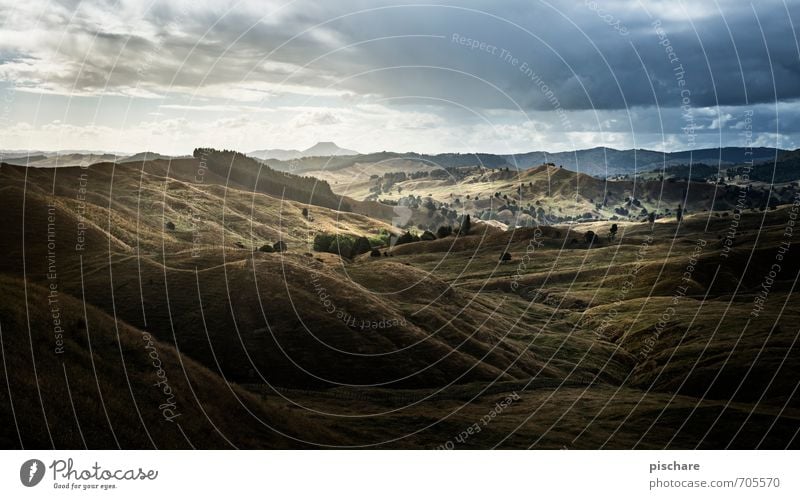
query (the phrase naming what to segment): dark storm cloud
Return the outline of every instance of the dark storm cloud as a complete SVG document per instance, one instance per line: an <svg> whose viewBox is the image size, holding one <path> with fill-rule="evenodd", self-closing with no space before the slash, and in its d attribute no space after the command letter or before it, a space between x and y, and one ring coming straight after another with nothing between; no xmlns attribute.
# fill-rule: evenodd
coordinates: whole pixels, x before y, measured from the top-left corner
<svg viewBox="0 0 800 499"><path fill-rule="evenodd" d="M525 109L552 110L553 103L520 67L524 63L557 94L559 105L566 109L618 109L630 106L680 106L682 88L678 82L678 66L682 67L686 87L691 91L691 106L740 105L800 98L800 66L791 20L800 18L800 10L796 1L785 8L782 2L760 2L754 11L748 4L725 3L699 14L691 4L671 3L669 7L645 10L621 3L607 2L602 16L586 2L563 2L559 5L531 2L506 2L480 9L420 6L385 9L354 15L330 24L353 41L414 33L438 34L447 37L439 42L428 39L397 39L376 42L356 51L359 64L365 68L405 65L437 66L466 72L475 78L446 71L421 71L413 76L399 72L380 72L346 83L361 92L376 89L387 95L404 95L417 93L458 100L468 105L514 107L512 103L477 77L497 86ZM451 42L453 32L498 48L493 54ZM687 14L681 19L658 16L664 8ZM520 61L516 67L499 56L504 48ZM668 60L667 45L679 57L677 66ZM624 36L608 22L609 16L626 30ZM659 38L654 22L665 31Z"/></svg>
<svg viewBox="0 0 800 499"><path fill-rule="evenodd" d="M465 0L430 6L430 1L342 0L331 2L269 0L224 2L195 0L172 2L62 2L52 5L14 4L16 13L0 29L0 79L22 88L66 95L102 95L113 93L143 97L166 96L166 105L223 109L231 101L246 101L274 109L298 105L330 110L333 117L360 105L388 106L394 111L436 115L438 125L458 130L499 118L514 127L521 143L547 136L550 143L581 139L585 145L605 140L598 132L617 133L614 144L638 143L634 135L645 133L655 144L660 133L670 137L664 148L690 148L696 144L681 130L690 125L706 144L720 136L723 143L740 143L735 126L747 112L754 111L752 128L762 142L781 136L782 146L797 143L800 118L800 57L793 27L800 18L800 1L766 0L754 4L733 0L703 2L614 0L603 1ZM477 139L492 143L485 132L476 132ZM539 130L527 140L533 122ZM684 103L691 112L688 118L680 107Z"/></svg>
<svg viewBox="0 0 800 499"><path fill-rule="evenodd" d="M175 84L186 87L249 80L280 81L287 77L297 85L326 86L341 79L340 88L390 97L416 95L452 100L473 108L513 108L518 105L527 110L552 110L555 102L541 90L542 83L552 90L562 109L619 109L631 106L677 106L682 102L675 67L665 52L667 42L681 63L692 106L739 105L800 98L800 65L791 22L800 18L798 3L760 2L755 9L736 1L704 6L702 10L690 3L665 3L595 2L461 2L454 6L399 6L391 2L348 0L326 4L298 1L272 15L273 8L256 5L180 7L160 2L141 12L141 19L131 20L128 32L106 32L80 15L74 16L66 34L78 43L51 42L66 70L46 76L47 83L81 90L140 84L145 87ZM454 32L498 48L493 54L451 42ZM314 63L309 71L292 74L299 67L331 50L355 43L359 45L337 52ZM353 77L358 73L394 66L429 66L442 69L420 70L383 70ZM519 61L516 66L499 56L504 49ZM63 21L70 5L63 4L56 18ZM666 40L659 39L653 23L663 28ZM155 36L137 34L145 27L152 29ZM265 58L285 65L262 64ZM415 37L409 35L437 35L445 38ZM147 72L141 70L142 60L147 60ZM113 14L112 7L96 6Z"/></svg>

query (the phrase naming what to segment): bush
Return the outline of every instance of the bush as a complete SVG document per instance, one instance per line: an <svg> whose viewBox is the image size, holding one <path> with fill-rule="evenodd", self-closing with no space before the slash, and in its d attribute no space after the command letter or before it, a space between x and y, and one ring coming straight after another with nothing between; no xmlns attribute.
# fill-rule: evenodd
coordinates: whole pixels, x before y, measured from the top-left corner
<svg viewBox="0 0 800 499"><path fill-rule="evenodd" d="M584 235L584 240L587 244L591 246L597 239L595 232L590 230L590 231L586 232L585 237Z"/></svg>
<svg viewBox="0 0 800 499"><path fill-rule="evenodd" d="M271 253L275 250L273 250L273 246L267 243L267 244L262 245L259 249L259 251L267 253Z"/></svg>
<svg viewBox="0 0 800 499"><path fill-rule="evenodd" d="M452 235L452 227L448 226L440 226L437 231L436 236L441 239L449 236Z"/></svg>
<svg viewBox="0 0 800 499"><path fill-rule="evenodd" d="M288 247L285 242L281 241L277 241L273 246L273 250L276 252L283 252L288 250Z"/></svg>
<svg viewBox="0 0 800 499"><path fill-rule="evenodd" d="M464 218L462 222L461 227L459 231L459 235L468 235L470 231L471 225L470 215L468 213Z"/></svg>
<svg viewBox="0 0 800 499"><path fill-rule="evenodd" d="M372 236L368 237L368 241L369 241L372 247L376 247L389 246L391 238L391 234L388 230L381 228L376 236Z"/></svg>
<svg viewBox="0 0 800 499"><path fill-rule="evenodd" d="M318 233L314 238L313 247L314 251L337 254L344 257L351 258L371 251L372 247L371 240L363 236L359 237L343 234Z"/></svg>
<svg viewBox="0 0 800 499"><path fill-rule="evenodd" d="M407 231L402 235L398 238L395 244L398 245L405 244L417 241L419 241L419 237L417 236L412 235L411 233Z"/></svg>
<svg viewBox="0 0 800 499"><path fill-rule="evenodd" d="M334 240L335 236L327 233L320 233L315 236L313 244L313 250L320 252L328 252L332 241Z"/></svg>
<svg viewBox="0 0 800 499"><path fill-rule="evenodd" d="M168 220L165 224L165 227L167 230L174 231L176 227L175 226L173 222L169 221Z"/></svg>
<svg viewBox="0 0 800 499"><path fill-rule="evenodd" d="M503 252L499 260L503 262L510 261L512 258L509 252Z"/></svg>
<svg viewBox="0 0 800 499"><path fill-rule="evenodd" d="M420 240L425 241L429 241L434 240L436 239L436 235L435 235L431 232L427 230L426 229L420 237Z"/></svg>
<svg viewBox="0 0 800 499"><path fill-rule="evenodd" d="M348 257L352 256L353 250L353 240L346 236L335 236L328 247L327 252L337 254L341 256Z"/></svg>
<svg viewBox="0 0 800 499"><path fill-rule="evenodd" d="M381 252L377 249L372 249L370 253L370 257L379 257L381 256Z"/></svg>
<svg viewBox="0 0 800 499"><path fill-rule="evenodd" d="M369 240L365 237L362 236L355 240L355 242L353 245L351 256L354 257L358 255L366 253L371 250L371 246Z"/></svg>

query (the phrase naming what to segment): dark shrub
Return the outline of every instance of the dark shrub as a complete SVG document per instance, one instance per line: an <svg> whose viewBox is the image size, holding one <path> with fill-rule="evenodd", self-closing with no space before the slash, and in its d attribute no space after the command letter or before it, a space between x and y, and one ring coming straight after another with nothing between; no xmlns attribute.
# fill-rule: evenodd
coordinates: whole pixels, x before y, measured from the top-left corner
<svg viewBox="0 0 800 499"><path fill-rule="evenodd" d="M470 215L467 214L464 218L461 225L459 232L459 235L468 235L470 231L471 225Z"/></svg>
<svg viewBox="0 0 800 499"><path fill-rule="evenodd" d="M420 240L426 241L435 240L436 236L431 232L427 230L426 229L420 237Z"/></svg>
<svg viewBox="0 0 800 499"><path fill-rule="evenodd" d="M308 209L304 207L302 210L302 215L304 218L308 218Z"/></svg>
<svg viewBox="0 0 800 499"><path fill-rule="evenodd" d="M276 252L283 252L288 250L288 247L285 242L281 241L277 241L273 246L273 250Z"/></svg>
<svg viewBox="0 0 800 499"><path fill-rule="evenodd" d="M512 259L511 254L507 252L503 252L500 258L500 261L506 262L504 261L509 261Z"/></svg>
<svg viewBox="0 0 800 499"><path fill-rule="evenodd" d="M377 249L372 249L370 253L370 257L379 257L381 256L381 252Z"/></svg>
<svg viewBox="0 0 800 499"><path fill-rule="evenodd" d="M371 250L371 246L369 240L363 236L356 239L353 245L351 256L354 257L358 255L366 253Z"/></svg>
<svg viewBox="0 0 800 499"><path fill-rule="evenodd" d="M273 246L269 244L263 244L259 249L259 251L267 253L271 253L275 250L273 250Z"/></svg>
<svg viewBox="0 0 800 499"><path fill-rule="evenodd" d="M452 227L448 226L440 226L438 229L436 234L439 239L444 238L449 236L452 235Z"/></svg>
<svg viewBox="0 0 800 499"><path fill-rule="evenodd" d="M353 250L353 240L348 237L339 235L334 237L329 246L326 252L337 254L341 256L348 257L352 256Z"/></svg>
<svg viewBox="0 0 800 499"><path fill-rule="evenodd" d="M174 231L176 227L175 226L173 222L169 221L168 220L165 224L165 227L167 230Z"/></svg>
<svg viewBox="0 0 800 499"><path fill-rule="evenodd" d="M407 231L402 235L398 238L395 244L398 245L410 243L415 241L414 237L411 233Z"/></svg>
<svg viewBox="0 0 800 499"><path fill-rule="evenodd" d="M320 233L315 236L313 244L313 250L320 252L326 252L328 251L332 241L334 240L334 236L330 234L324 233Z"/></svg>
<svg viewBox="0 0 800 499"><path fill-rule="evenodd" d="M587 244L591 246L597 239L596 235L593 231L589 230L584 236L584 240Z"/></svg>

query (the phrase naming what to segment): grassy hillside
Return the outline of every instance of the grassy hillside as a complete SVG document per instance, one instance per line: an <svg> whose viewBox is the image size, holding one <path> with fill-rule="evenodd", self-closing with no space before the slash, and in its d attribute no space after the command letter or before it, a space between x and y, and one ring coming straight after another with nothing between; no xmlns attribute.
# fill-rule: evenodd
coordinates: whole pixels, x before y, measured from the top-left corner
<svg viewBox="0 0 800 499"><path fill-rule="evenodd" d="M379 256L364 254L351 259L313 250L313 236L322 232L371 237L397 230L382 220L261 193L209 168L199 178L197 158L45 170L3 165L0 174L7 237L0 239L0 275L3 375L15 389L0 396L7 446L51 447L45 420L57 447L144 447L238 447L363 446L434 448L453 440L468 426L484 420L500 400L513 399L460 448L797 447L793 437L800 427L796 325L800 318L793 291L800 268L800 250L786 233L797 214L797 205L734 214L691 209L679 224L673 216L648 222L597 220L503 231L475 222L467 233L383 248ZM608 183L549 165L526 171L520 197L550 192L543 209L583 205L581 196L623 199L632 190L669 201L680 197L684 185ZM461 209L485 210L481 203L509 202L493 193L522 185L515 172L489 170L465 176L456 185L419 179L434 197L461 197ZM163 417L148 355L156 349L177 395L183 433ZM691 203L730 202L710 184L691 184L686 195ZM48 292L56 289L62 338L56 338ZM286 251L259 251L279 241L287 245ZM380 211L390 207L365 201L360 208ZM142 345L145 330L152 338L150 350Z"/></svg>
<svg viewBox="0 0 800 499"><path fill-rule="evenodd" d="M51 289L0 275L0 329L2 333L3 371L0 419L2 428L0 438L3 448L160 448L303 447L306 441L320 441L331 438L329 433L301 413L286 407L277 399L265 400L224 379L146 332L115 320L100 310L62 293L57 295L57 308L63 331L63 340L57 336L52 307L46 306L54 297Z"/></svg>
<svg viewBox="0 0 800 499"><path fill-rule="evenodd" d="M665 181L655 178L642 178L634 180L605 180L548 164L519 172L509 169L467 169L423 172L409 175L404 172L387 172L380 175L350 168L336 172L314 173L324 176L338 193L357 199L378 199L410 208L409 225L436 230L440 225L454 222L438 216L439 211L470 215L474 218L498 221L506 225L520 226L600 219L619 220L645 220L651 216L657 218L674 218L679 205L683 213L719 212L719 217L736 209L756 211L790 201L799 188L791 184L775 189L763 184L743 185L720 185L704 182L688 182L670 178Z"/></svg>

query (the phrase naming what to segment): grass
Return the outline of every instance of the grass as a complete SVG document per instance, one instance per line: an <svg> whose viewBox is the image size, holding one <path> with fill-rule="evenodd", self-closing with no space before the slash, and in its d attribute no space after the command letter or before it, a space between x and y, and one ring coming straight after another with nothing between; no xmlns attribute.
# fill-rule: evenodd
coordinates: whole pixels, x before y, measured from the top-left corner
<svg viewBox="0 0 800 499"><path fill-rule="evenodd" d="M667 218L654 224L620 222L617 241L602 239L589 248L582 240L587 230L607 235L611 221L502 232L476 223L471 234L393 247L389 257L362 256L351 260L312 250L313 233L329 232L376 238L395 229L378 218L305 205L239 189L210 174L201 185L193 181L192 160L117 166L97 165L90 168L86 206L77 197L80 169L31 170L24 185L24 168L3 166L0 178L7 220L13 221L0 243L1 340L12 392L3 412L3 443L10 447L50 447L49 427L57 447L131 447L222 447L275 448L307 445L269 430L263 421L310 445L437 447L483 417L506 392L517 390L521 398L464 445L468 447L568 448L755 447L797 447L792 438L798 427L796 328L800 313L791 290L800 268L799 248L790 246L761 315L752 319L753 302L784 238L790 208L742 215L732 251L724 257L722 242L732 219L691 212L679 226ZM68 337L66 362L52 356L52 329L46 307L48 203L54 201L57 281ZM144 330L153 336L185 414L184 435L161 419L152 366L139 342ZM281 239L289 245L286 253L260 253L253 248ZM79 213L86 214L85 250L75 250ZM707 241L686 281L682 281L699 238ZM539 169L528 174L533 180L569 174ZM86 299L89 336L80 327ZM77 417L73 414L64 377L65 366ZM500 263L501 253L510 252L511 262ZM38 403L37 386L42 392L45 414ZM569 198L568 182L558 195ZM500 175L488 182L509 182Z"/></svg>

